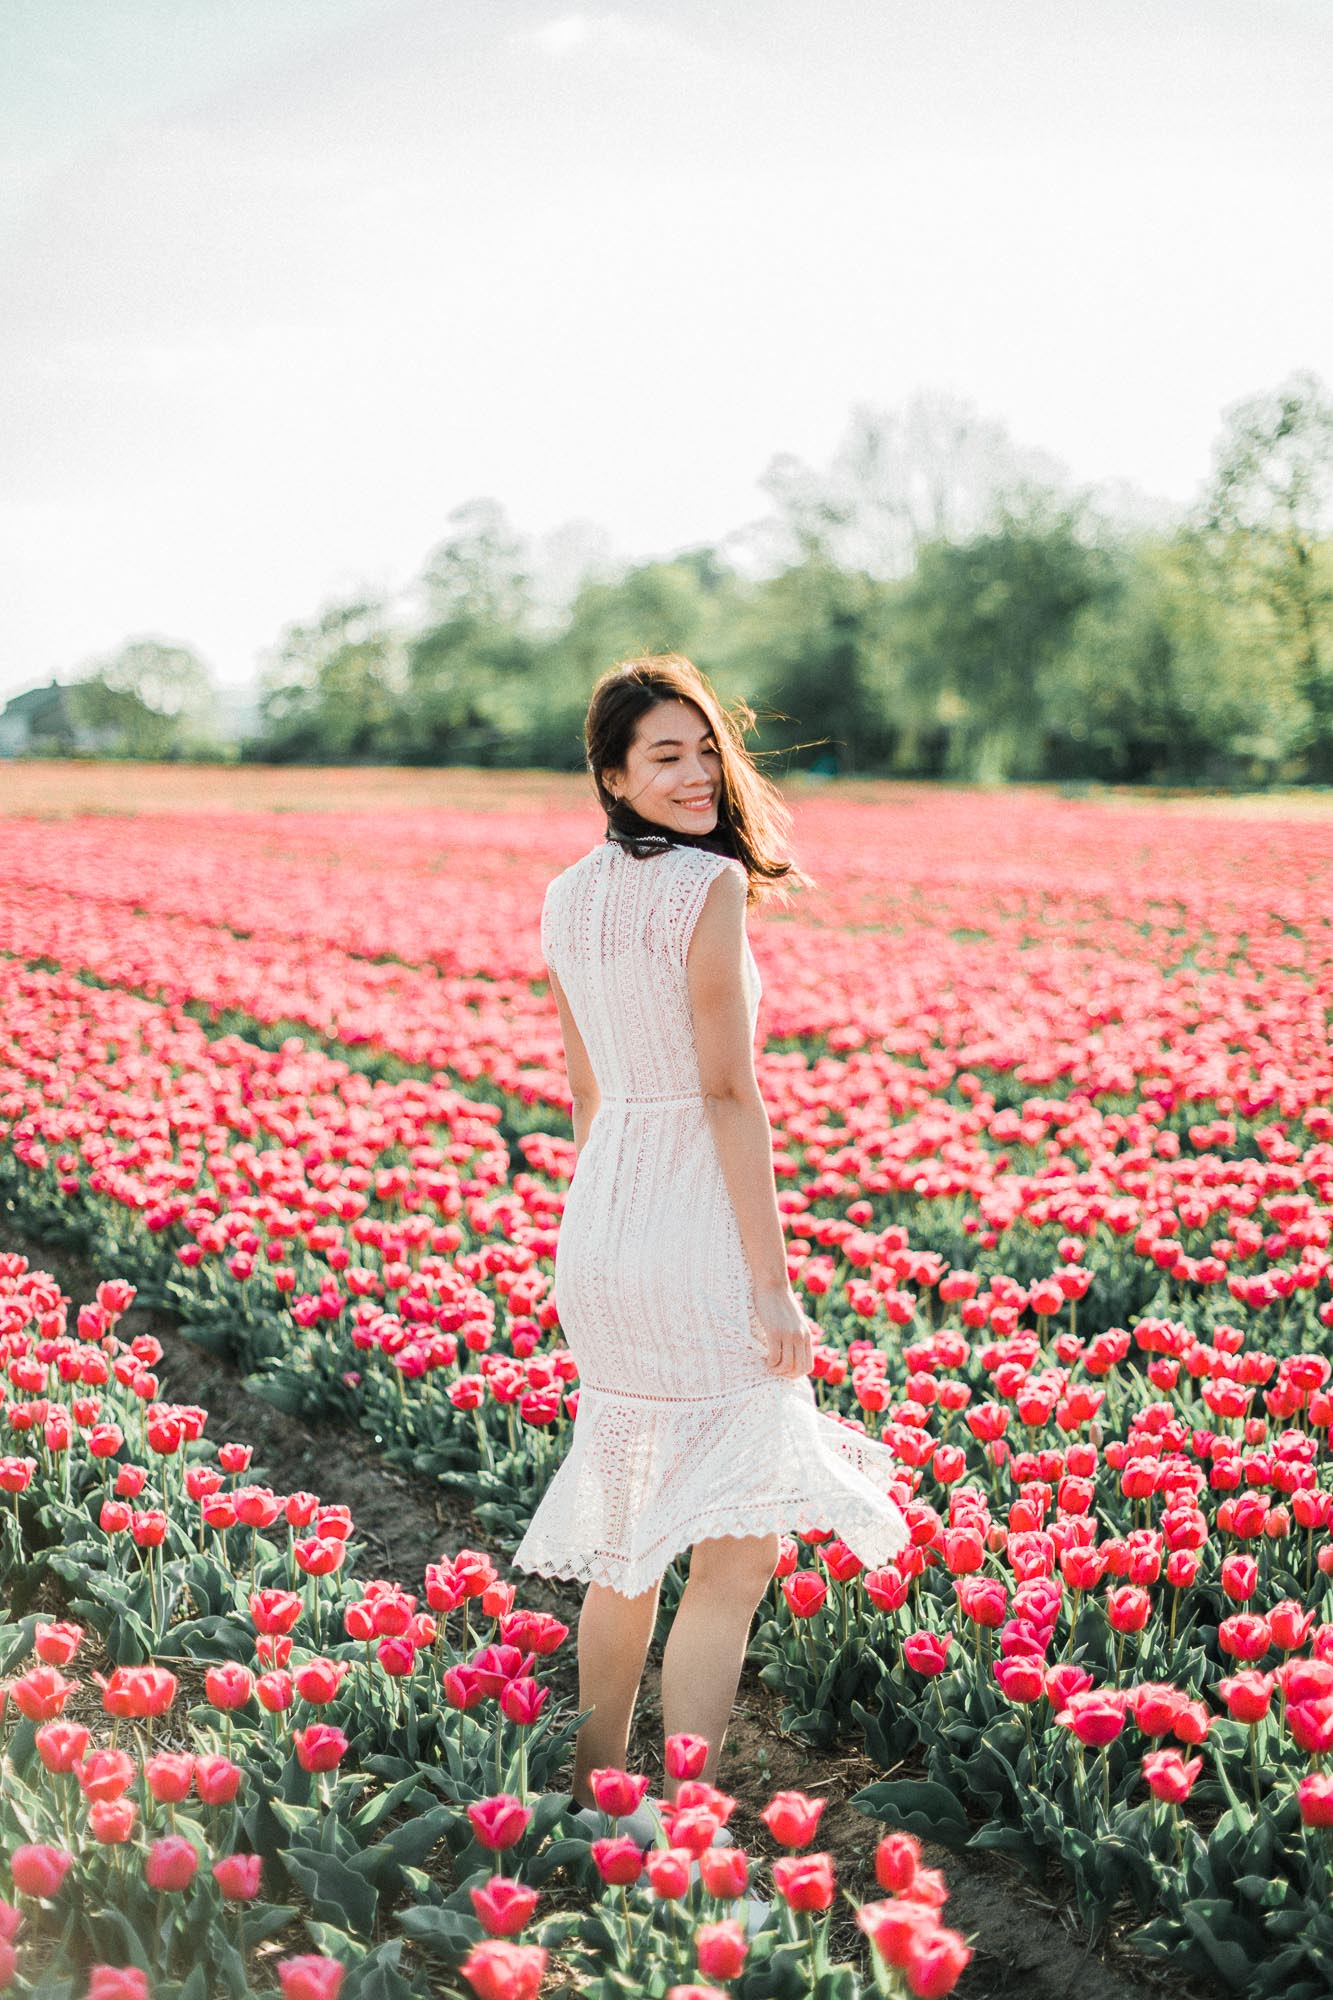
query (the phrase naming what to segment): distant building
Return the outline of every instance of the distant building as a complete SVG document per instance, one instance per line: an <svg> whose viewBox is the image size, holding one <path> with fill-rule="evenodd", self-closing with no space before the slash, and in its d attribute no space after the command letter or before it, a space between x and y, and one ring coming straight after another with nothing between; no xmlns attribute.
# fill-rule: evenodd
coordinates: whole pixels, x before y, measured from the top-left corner
<svg viewBox="0 0 1333 2000"><path fill-rule="evenodd" d="M0 757L94 753L113 747L118 731L92 728L78 719L69 698L70 690L53 680L47 686L30 690L11 698L0 711Z"/></svg>

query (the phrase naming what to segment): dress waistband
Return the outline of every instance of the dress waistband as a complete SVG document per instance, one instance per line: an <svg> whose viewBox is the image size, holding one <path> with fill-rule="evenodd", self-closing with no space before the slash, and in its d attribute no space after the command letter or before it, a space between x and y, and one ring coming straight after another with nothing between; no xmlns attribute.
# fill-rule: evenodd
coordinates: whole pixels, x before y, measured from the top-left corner
<svg viewBox="0 0 1333 2000"><path fill-rule="evenodd" d="M604 1105L619 1104L642 1105L671 1105L687 1103L703 1103L705 1094L700 1090L681 1093L661 1095L636 1095L621 1093L603 1093L599 1101Z"/></svg>

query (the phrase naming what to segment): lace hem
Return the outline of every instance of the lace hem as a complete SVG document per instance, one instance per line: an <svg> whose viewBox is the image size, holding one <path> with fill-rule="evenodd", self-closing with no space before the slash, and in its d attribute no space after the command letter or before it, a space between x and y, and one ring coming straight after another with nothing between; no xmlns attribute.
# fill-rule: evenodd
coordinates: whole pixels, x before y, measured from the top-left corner
<svg viewBox="0 0 1333 2000"><path fill-rule="evenodd" d="M897 1526L878 1512L867 1511L861 1522L849 1523L846 1504L837 1506L837 1522L830 1507L810 1503L767 1504L721 1516L701 1517L685 1525L664 1553L636 1560L597 1552L581 1555L548 1546L519 1562L516 1553L509 1565L529 1573L582 1584L600 1583L628 1597L638 1596L658 1583L672 1561L699 1541L777 1532L795 1534L811 1530L832 1530L851 1546L847 1526L864 1546L880 1531L884 1550L866 1565L874 1568L893 1559L910 1542L910 1531L900 1513Z"/></svg>

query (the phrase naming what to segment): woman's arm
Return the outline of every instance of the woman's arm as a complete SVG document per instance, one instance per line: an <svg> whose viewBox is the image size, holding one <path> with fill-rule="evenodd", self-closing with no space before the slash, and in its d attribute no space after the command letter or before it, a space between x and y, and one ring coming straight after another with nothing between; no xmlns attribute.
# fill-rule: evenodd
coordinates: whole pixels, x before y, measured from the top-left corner
<svg viewBox="0 0 1333 2000"><path fill-rule="evenodd" d="M576 1165L593 1118L600 1104L600 1093L595 1074L566 998L554 973L548 965L547 975L557 1006L561 1028L567 1074L571 1092Z"/></svg>
<svg viewBox="0 0 1333 2000"><path fill-rule="evenodd" d="M753 1283L757 1309L769 1341L769 1363L779 1375L806 1375L814 1362L810 1324L789 1283L773 1165L771 1127L755 1075L753 1042L743 976L746 882L736 870L727 867L711 883L687 947L686 972L705 1106Z"/></svg>

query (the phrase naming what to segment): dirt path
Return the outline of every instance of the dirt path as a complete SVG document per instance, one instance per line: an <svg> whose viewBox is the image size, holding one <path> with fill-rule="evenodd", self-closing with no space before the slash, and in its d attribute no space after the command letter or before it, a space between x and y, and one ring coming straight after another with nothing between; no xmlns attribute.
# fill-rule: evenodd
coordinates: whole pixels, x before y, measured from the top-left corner
<svg viewBox="0 0 1333 2000"><path fill-rule="evenodd" d="M236 1370L183 1339L169 1315L134 1307L123 1322L129 1336L151 1332L163 1345L162 1394L208 1408L210 1439L253 1444L257 1471L280 1492L306 1488L351 1506L357 1535L379 1573L420 1591L425 1564L464 1545L490 1551L508 1577L508 1562L462 1500L383 1464L361 1433L335 1424L314 1429L247 1392ZM1019 1993L1032 2000L1141 2000L1170 1991L1179 2000L1205 1999L1177 1975L1160 1974L1114 1942L1090 1952L1057 1888L1049 1899L998 1858L929 1849L928 1861L944 1869L951 1888L947 1919L973 1940L976 1956L957 1989L959 2000L994 2000ZM829 1798L820 1826L820 1844L837 1855L841 1884L860 1901L879 1896L872 1874L878 1826L846 1802L853 1793L883 1774L853 1748L821 1756L778 1733L779 1701L747 1667L723 1753L718 1782L739 1801L731 1823L738 1843L757 1856L771 1851L759 1811L778 1789L801 1789ZM629 1767L652 1774L652 1791L661 1791L660 1679L662 1620L646 1666L630 1748ZM52 1274L77 1304L92 1296L99 1278L75 1253L34 1244L0 1211L0 1251L18 1251ZM576 1625L581 1591L531 1576L521 1585L521 1601ZM577 1672L572 1642L556 1656L551 1678L558 1693L577 1705ZM859 1957L863 1941L844 1904L845 1919L834 1922L829 1942L842 1957Z"/></svg>

